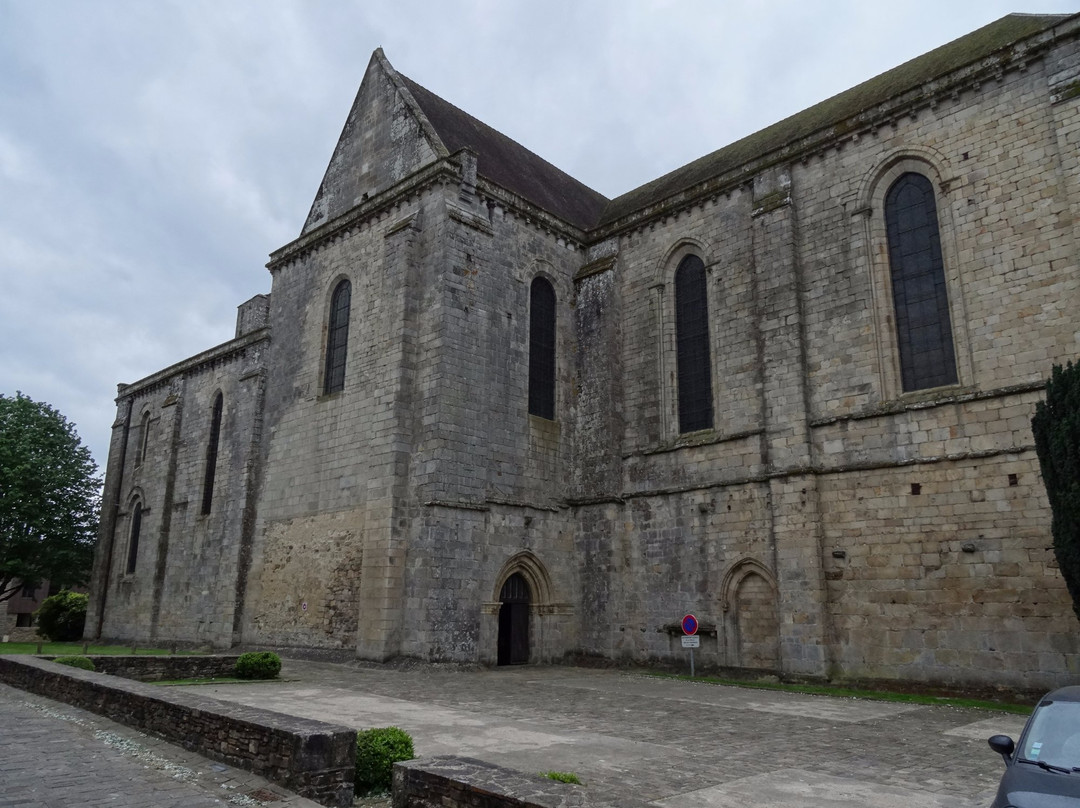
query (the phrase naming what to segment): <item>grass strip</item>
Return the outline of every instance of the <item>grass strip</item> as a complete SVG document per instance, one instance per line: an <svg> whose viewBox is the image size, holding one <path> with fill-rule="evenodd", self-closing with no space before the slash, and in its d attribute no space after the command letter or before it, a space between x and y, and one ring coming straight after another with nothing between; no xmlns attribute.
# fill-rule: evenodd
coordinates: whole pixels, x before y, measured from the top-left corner
<svg viewBox="0 0 1080 808"><path fill-rule="evenodd" d="M847 688L839 686L753 681L707 676L691 677L687 675L651 671L642 673L647 676L718 685L843 698L852 698L900 703L980 709L1030 716L1033 706L981 699L947 696L942 696Z"/></svg>

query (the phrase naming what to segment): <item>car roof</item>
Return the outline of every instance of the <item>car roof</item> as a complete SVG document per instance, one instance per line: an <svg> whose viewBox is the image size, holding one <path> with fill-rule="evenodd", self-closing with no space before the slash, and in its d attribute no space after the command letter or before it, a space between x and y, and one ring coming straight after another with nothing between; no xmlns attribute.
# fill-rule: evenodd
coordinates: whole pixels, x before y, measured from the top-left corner
<svg viewBox="0 0 1080 808"><path fill-rule="evenodd" d="M1040 704L1046 701L1063 701L1080 702L1080 685L1076 686L1069 686L1057 689L1048 693L1040 700Z"/></svg>

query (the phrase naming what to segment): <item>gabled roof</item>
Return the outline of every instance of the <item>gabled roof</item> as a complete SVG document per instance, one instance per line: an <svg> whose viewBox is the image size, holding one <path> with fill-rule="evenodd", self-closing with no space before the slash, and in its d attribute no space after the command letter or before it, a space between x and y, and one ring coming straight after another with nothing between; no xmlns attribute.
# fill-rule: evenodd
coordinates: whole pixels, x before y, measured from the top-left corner
<svg viewBox="0 0 1080 808"><path fill-rule="evenodd" d="M690 163L613 200L604 211L598 224L606 224L766 155L792 142L832 126L942 75L980 61L1026 38L1047 30L1072 15L1041 15L1011 14L762 130Z"/></svg>
<svg viewBox="0 0 1080 808"><path fill-rule="evenodd" d="M477 173L583 230L594 225L607 204L608 199L541 158L518 143L441 98L398 72L399 77L431 124L449 154L466 147L477 153Z"/></svg>

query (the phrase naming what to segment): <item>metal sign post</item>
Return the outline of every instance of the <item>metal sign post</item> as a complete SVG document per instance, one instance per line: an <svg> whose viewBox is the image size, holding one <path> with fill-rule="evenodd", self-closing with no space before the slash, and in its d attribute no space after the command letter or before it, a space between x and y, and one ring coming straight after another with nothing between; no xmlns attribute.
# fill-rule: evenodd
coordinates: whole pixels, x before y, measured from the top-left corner
<svg viewBox="0 0 1080 808"><path fill-rule="evenodd" d="M690 649L690 674L693 679L695 677L694 658L694 648L700 647L700 637L696 636L698 628L698 622L696 618L693 614L688 614L683 617L681 625L685 635L681 638L683 647Z"/></svg>

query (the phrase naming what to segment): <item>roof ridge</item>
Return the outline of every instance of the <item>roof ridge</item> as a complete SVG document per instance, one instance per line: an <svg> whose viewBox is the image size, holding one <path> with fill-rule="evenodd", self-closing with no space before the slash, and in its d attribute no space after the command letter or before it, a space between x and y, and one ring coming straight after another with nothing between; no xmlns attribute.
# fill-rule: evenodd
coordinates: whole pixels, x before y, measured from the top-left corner
<svg viewBox="0 0 1080 808"><path fill-rule="evenodd" d="M1080 14L1023 14L1014 12L875 76L668 172L611 200L599 220L598 225L609 224L647 205L657 202L784 147L794 141L821 131L929 81L962 69ZM966 53L965 44L975 46L974 53Z"/></svg>

